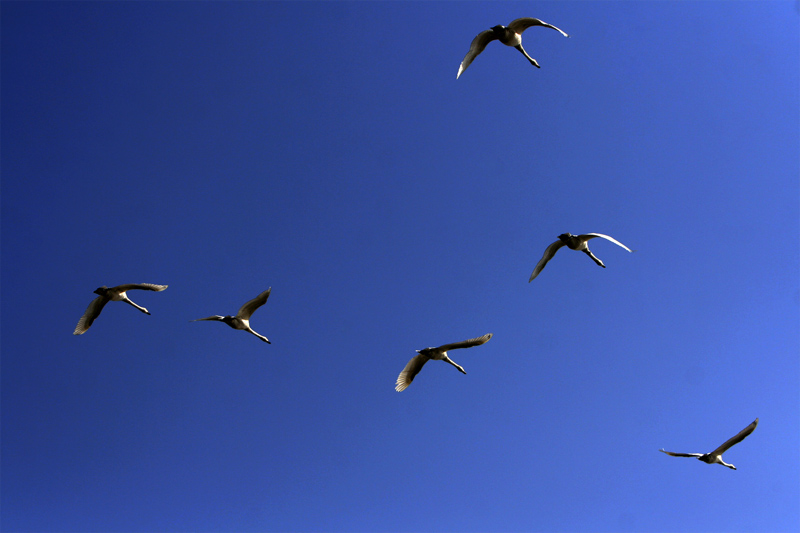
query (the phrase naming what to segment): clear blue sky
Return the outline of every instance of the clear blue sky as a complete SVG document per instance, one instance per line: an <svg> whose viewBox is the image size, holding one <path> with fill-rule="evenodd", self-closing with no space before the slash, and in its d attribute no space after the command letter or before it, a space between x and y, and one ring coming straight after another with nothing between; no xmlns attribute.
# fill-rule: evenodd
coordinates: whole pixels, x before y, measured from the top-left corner
<svg viewBox="0 0 800 533"><path fill-rule="evenodd" d="M795 1L717 2L3 2L2 14L2 433L0 525L4 531L471 531L790 532L800 527L800 11ZM535 69L516 51L495 42L456 80L459 65L476 33L527 15L555 24L572 37L542 27L526 30L523 45L542 67ZM143 282L169 285L167 291L130 293L152 316L113 301L83 337L71 333L98 286ZM395 393L394 380L416 350L489 333L495 336L484 346L450 353L468 375L440 362L429 362L406 392ZM597 238L590 247L608 268L563 248L533 283L526 282L545 248L563 232L609 234L637 251L632 254ZM272 345L221 324L189 320L229 313L270 286L273 294L251 323ZM657 452L709 452L758 417L758 429L724 456L738 471Z"/></svg>

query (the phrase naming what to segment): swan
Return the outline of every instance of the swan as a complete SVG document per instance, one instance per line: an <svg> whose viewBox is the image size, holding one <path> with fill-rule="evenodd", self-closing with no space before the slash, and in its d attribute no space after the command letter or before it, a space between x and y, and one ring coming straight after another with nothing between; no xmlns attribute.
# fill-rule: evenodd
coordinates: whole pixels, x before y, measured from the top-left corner
<svg viewBox="0 0 800 533"><path fill-rule="evenodd" d="M227 316L215 315L204 318L192 320L193 321L221 321L233 328L239 330L244 330L254 335L266 343L272 344L266 337L256 332L250 327L249 320L253 313L260 307L265 304L271 292L271 287L253 299L245 303L239 310L235 316Z"/></svg>
<svg viewBox="0 0 800 533"><path fill-rule="evenodd" d="M410 360L402 372L398 376L395 389L399 392L405 390L410 384L428 360L442 360L452 365L465 375L465 370L448 357L447 352L449 350L472 347L487 343L492 337L493 333L488 333L483 336L459 342L444 345L437 347L431 347L420 350L416 350L418 354Z"/></svg>
<svg viewBox="0 0 800 533"><path fill-rule="evenodd" d="M721 455L730 448L743 440L755 430L759 420L757 417L753 422L733 437L729 439L712 452L703 454L699 453L678 453L665 451L663 448L658 450L668 455L676 457L695 457L708 464L720 464L736 471L736 466L724 462Z"/></svg>
<svg viewBox="0 0 800 533"><path fill-rule="evenodd" d="M566 246L571 249L584 252L596 262L601 267L606 268L602 261L591 252L588 247L588 240L598 237L608 240L620 246L629 252L634 251L608 235L596 233L583 234L575 236L570 233L559 234L559 239L547 247L543 256L537 264L530 277L529 282L536 278L550 260L561 247Z"/></svg>
<svg viewBox="0 0 800 533"><path fill-rule="evenodd" d="M147 315L151 314L147 309L136 304L128 298L126 292L135 289L139 290L162 291L169 287L166 285L160 285L145 283L140 284L126 284L114 287L101 286L94 291L94 293L100 295L90 303L84 314L80 319L73 333L75 335L80 335L86 332L101 312L108 301L123 301L133 306Z"/></svg>
<svg viewBox="0 0 800 533"><path fill-rule="evenodd" d="M468 52L460 65L457 76L457 80L478 55L484 50L488 43L494 40L498 40L505 45L513 47L520 51L529 61L533 65L538 68L540 67L536 60L529 56L522 46L521 42L522 38L522 33L528 28L532 26L541 26L553 29L559 32L566 37L570 36L560 29L554 26L535 18L526 17L514 20L507 26L497 25L480 33L473 39Z"/></svg>

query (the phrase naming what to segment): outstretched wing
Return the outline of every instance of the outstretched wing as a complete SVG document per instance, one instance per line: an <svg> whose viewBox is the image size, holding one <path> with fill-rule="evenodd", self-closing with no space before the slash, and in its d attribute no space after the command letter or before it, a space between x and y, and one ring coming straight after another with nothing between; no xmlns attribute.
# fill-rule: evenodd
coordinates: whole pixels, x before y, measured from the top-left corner
<svg viewBox="0 0 800 533"><path fill-rule="evenodd" d="M754 431L758 423L758 417L752 423L742 430L736 435L728 440L712 452L710 453L713 455L721 455L727 450L734 445L740 442Z"/></svg>
<svg viewBox="0 0 800 533"><path fill-rule="evenodd" d="M481 345L487 342L492 338L493 334L492 333L488 333L480 337L474 338L459 342L444 345L436 348L436 351L440 352L444 352L455 349L466 348Z"/></svg>
<svg viewBox="0 0 800 533"><path fill-rule="evenodd" d="M663 449L658 450L668 455L676 457L700 457L704 455L705 454L695 453L684 453L668 452Z"/></svg>
<svg viewBox="0 0 800 533"><path fill-rule="evenodd" d="M129 290L139 289L139 290L162 291L169 287L166 285L161 285L145 283L139 284L126 284L114 287L110 290L115 290L121 292L125 292Z"/></svg>
<svg viewBox="0 0 800 533"><path fill-rule="evenodd" d="M266 303L272 289L270 288L260 294L255 298L249 301L242 306L237 313L237 317L245 320L249 320L254 311Z"/></svg>
<svg viewBox="0 0 800 533"><path fill-rule="evenodd" d="M84 314L80 319L73 333L75 335L80 335L86 332L92 324L94 320L98 317L103 308L109 300L109 299L104 296L98 296L88 306Z"/></svg>
<svg viewBox="0 0 800 533"><path fill-rule="evenodd" d="M565 245L561 240L558 240L548 246L540 260L533 271L529 280L529 283L538 276L545 266L552 258L555 254L561 247Z"/></svg>
<svg viewBox="0 0 800 533"><path fill-rule="evenodd" d="M486 30L478 34L473 40L470 46L470 49L461 63L458 71L457 80L460 76L480 53L484 50L488 43L497 39L497 36L492 29Z"/></svg>
<svg viewBox="0 0 800 533"><path fill-rule="evenodd" d="M213 315L205 318L190 320L193 321L221 321L225 318L224 317L220 315Z"/></svg>
<svg viewBox="0 0 800 533"><path fill-rule="evenodd" d="M603 238L618 245L619 246L625 249L629 252L634 252L622 243L607 235L596 233L589 233L585 234L579 235L579 239L580 238L587 240L597 237Z"/></svg>
<svg viewBox="0 0 800 533"><path fill-rule="evenodd" d="M520 18L513 21L507 26L510 30L518 34L520 34L526 29L532 26L541 26L553 29L559 32L566 37L570 36L560 29L552 25L535 18L526 17L528 18Z"/></svg>
<svg viewBox="0 0 800 533"><path fill-rule="evenodd" d="M404 390L408 387L424 365L429 359L426 355L418 354L409 361L403 371L398 376L395 389L399 392Z"/></svg>

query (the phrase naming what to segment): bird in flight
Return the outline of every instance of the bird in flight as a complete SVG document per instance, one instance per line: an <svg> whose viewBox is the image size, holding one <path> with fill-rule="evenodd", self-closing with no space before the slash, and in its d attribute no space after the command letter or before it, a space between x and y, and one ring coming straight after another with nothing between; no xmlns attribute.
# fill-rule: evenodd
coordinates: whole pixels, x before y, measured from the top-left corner
<svg viewBox="0 0 800 533"><path fill-rule="evenodd" d="M487 343L492 337L493 333L488 333L483 336L459 342L417 350L418 354L410 360L402 372L398 376L395 389L399 392L404 390L408 387L427 361L432 360L442 360L452 365L465 375L465 370L448 357L447 352L449 350L472 347Z"/></svg>
<svg viewBox="0 0 800 533"><path fill-rule="evenodd" d="M633 251L618 241L607 235L596 233L583 234L575 236L570 233L559 234L559 239L547 247L543 256L538 263L532 273L529 282L536 278L546 265L560 248L566 245L570 249L584 252L590 257L600 266L605 268L604 263L591 252L588 247L588 240L598 237L608 240L631 252Z"/></svg>
<svg viewBox="0 0 800 533"><path fill-rule="evenodd" d="M265 304L271 292L271 287L253 299L244 304L239 310L235 316L228 316L214 315L209 317L193 320L191 321L221 321L233 328L239 330L244 330L254 335L263 341L271 344L271 342L264 336L256 332L250 327L249 320L253 313L260 307Z"/></svg>
<svg viewBox="0 0 800 533"><path fill-rule="evenodd" d="M469 50L461 64L457 76L457 80L467 68L480 53L485 49L489 42L497 40L506 45L517 49L528 59L531 64L540 69L539 63L526 52L522 46L522 33L528 28L532 26L541 26L553 29L559 32L566 37L570 36L560 29L554 26L535 18L526 17L517 19L513 21L507 26L497 25L478 34L473 40Z"/></svg>
<svg viewBox="0 0 800 533"><path fill-rule="evenodd" d="M169 286L144 283L140 284L126 284L109 288L106 286L101 286L93 292L99 296L92 301L79 321L73 333L75 335L80 335L86 332L101 312L108 301L123 301L133 306L147 315L151 314L147 309L136 304L128 298L126 291L136 289L140 290L161 291L165 290Z"/></svg>
<svg viewBox="0 0 800 533"><path fill-rule="evenodd" d="M722 454L730 448L743 440L754 431L758 423L758 417L752 423L742 430L736 435L725 442L712 452L703 454L699 453L678 453L665 451L662 447L659 451L674 457L695 457L708 464L720 464L736 471L736 467L732 464L725 463L722 458Z"/></svg>

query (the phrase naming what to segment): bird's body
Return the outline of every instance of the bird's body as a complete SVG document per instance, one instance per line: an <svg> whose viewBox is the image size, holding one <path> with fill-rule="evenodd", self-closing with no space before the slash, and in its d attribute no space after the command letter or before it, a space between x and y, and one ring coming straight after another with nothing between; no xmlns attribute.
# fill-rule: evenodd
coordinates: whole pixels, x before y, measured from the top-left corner
<svg viewBox="0 0 800 533"><path fill-rule="evenodd" d="M106 286L101 286L93 292L99 296L92 301L78 323L73 333L75 335L80 335L86 332L101 312L104 306L110 301L122 301L131 305L146 314L151 314L147 309L138 305L129 299L126 293L129 290L140 290L161 291L165 290L168 286L143 283L141 284L126 284L110 288Z"/></svg>
<svg viewBox="0 0 800 533"><path fill-rule="evenodd" d="M588 240L599 237L610 241L625 249L629 252L633 251L618 241L607 235L596 233L573 235L570 233L559 234L559 239L547 247L542 258L536 266L531 275L529 282L536 278L550 260L561 247L566 246L570 249L583 252L595 261L595 263L604 268L604 263L591 252L588 247Z"/></svg>
<svg viewBox="0 0 800 533"><path fill-rule="evenodd" d="M522 46L522 34L524 30L534 25L541 26L553 29L559 32L566 37L570 36L558 28L535 18L526 17L517 19L513 21L507 26L498 25L493 27L478 34L473 40L471 44L470 49L461 63L457 76L457 80L463 72L491 41L498 40L507 46L513 47L522 53L531 64L540 69L539 63L527 53Z"/></svg>
<svg viewBox="0 0 800 533"><path fill-rule="evenodd" d="M734 465L724 462L722 458L722 454L734 445L740 442L754 431L758 423L758 417L753 422L733 437L729 439L715 450L709 453L685 453L669 452L662 449L660 451L668 455L676 457L694 457L708 464L719 464L735 470L737 469Z"/></svg>
<svg viewBox="0 0 800 533"><path fill-rule="evenodd" d="M472 347L486 343L492 338L493 333L488 333L483 336L455 343L434 347L425 348L421 350L417 350L418 355L412 358L398 377L396 383L396 390L399 392L405 390L410 384L426 362L430 360L442 360L452 365L465 375L465 370L459 365L452 361L447 354L448 350Z"/></svg>
<svg viewBox="0 0 800 533"><path fill-rule="evenodd" d="M239 310L235 316L228 316L214 315L209 317L193 320L194 321L218 321L223 322L234 329L246 331L254 335L263 341L272 344L266 337L261 335L253 330L249 323L250 318L255 310L262 306L267 300L271 292L271 288L263 292L253 299L244 304Z"/></svg>

